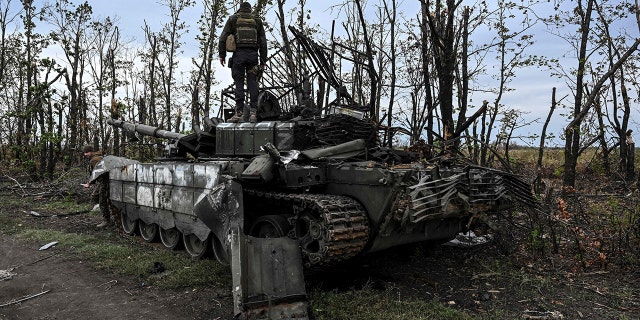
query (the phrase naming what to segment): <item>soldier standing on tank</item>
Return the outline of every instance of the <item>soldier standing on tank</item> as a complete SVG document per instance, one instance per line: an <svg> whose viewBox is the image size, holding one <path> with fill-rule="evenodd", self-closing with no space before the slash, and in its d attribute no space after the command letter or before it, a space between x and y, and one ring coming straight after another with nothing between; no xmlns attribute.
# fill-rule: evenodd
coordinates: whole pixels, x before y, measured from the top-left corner
<svg viewBox="0 0 640 320"><path fill-rule="evenodd" d="M103 221L95 227L103 228L109 225L111 219L109 207L110 207L109 198L109 181L108 174L104 174L94 179L96 180L81 185L84 187L89 188L91 183L95 182L96 186L93 190L92 195L92 200L98 203L103 219ZM95 151L93 146L89 145L85 145L83 148L83 156L89 160L88 167L90 174L98 163L102 160L103 154L99 151Z"/></svg>
<svg viewBox="0 0 640 320"><path fill-rule="evenodd" d="M220 62L224 67L227 48L227 37L232 34L235 39L235 50L232 57L229 62L235 86L235 99L236 103L235 114L228 122L257 122L256 114L258 95L258 77L265 65L267 57L267 45L264 27L261 19L252 14L251 4L247 2L242 2L239 10L233 15L229 17L221 34L218 47ZM244 112L245 91L244 88L245 76L250 99L250 115L248 118Z"/></svg>

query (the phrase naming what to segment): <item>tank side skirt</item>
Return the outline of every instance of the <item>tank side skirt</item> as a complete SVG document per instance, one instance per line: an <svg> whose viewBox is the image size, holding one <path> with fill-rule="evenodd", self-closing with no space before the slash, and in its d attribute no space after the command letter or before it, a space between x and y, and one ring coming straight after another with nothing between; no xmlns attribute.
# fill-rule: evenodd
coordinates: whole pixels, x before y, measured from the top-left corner
<svg viewBox="0 0 640 320"><path fill-rule="evenodd" d="M165 230L175 227L184 234L195 234L200 240L205 241L211 231L195 214L192 209L197 198L219 183L218 177L221 171L229 162L217 162L215 163L169 163L135 164L122 168L115 169L110 172L110 191L112 203L132 220L140 219L148 224L155 223Z"/></svg>

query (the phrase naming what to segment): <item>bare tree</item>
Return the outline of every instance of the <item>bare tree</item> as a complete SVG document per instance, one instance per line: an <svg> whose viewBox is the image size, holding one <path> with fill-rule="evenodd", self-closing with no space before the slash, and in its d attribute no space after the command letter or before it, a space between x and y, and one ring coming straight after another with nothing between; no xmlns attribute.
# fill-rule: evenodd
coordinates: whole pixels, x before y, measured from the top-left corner
<svg viewBox="0 0 640 320"><path fill-rule="evenodd" d="M9 58L9 52L12 48L8 44L9 39L8 38L7 29L12 22L19 16L19 12L14 12L16 13L10 11L11 5L12 0L7 0L6 4L0 4L0 83L3 81L7 66Z"/></svg>
<svg viewBox="0 0 640 320"><path fill-rule="evenodd" d="M606 43L607 39L600 34L592 34L592 31L598 29L592 26L594 11L599 4L594 0L579 0L572 11L564 12L564 20L560 15L556 15L547 20L555 24L560 23L562 27L565 23L578 25L579 31L579 37L568 35L562 37L575 46L577 55L577 67L573 73L563 73L572 80L574 98L570 123L564 128L565 144L563 185L567 188L575 188L576 176L576 167L578 158L581 152L581 127L583 121L597 101L605 82L609 81L611 76L617 72L628 58L635 52L640 44L640 38L636 39L616 60L609 64L609 68L600 75L594 76L594 81L591 86L586 82L585 78L590 68L588 67L594 56L594 52L589 50L589 45L595 43L595 49L599 48L599 43Z"/></svg>
<svg viewBox="0 0 640 320"><path fill-rule="evenodd" d="M59 45L63 52L70 71L65 74L66 86L69 93L68 109L66 124L69 134L65 147L67 154L67 163L82 156L76 150L82 141L81 130L86 128L86 119L81 119L81 115L86 114L86 93L83 86L83 77L85 69L87 47L86 34L90 27L92 12L91 6L86 2L74 7L69 0L57 0L53 7L47 11L46 18L54 28L54 39Z"/></svg>
<svg viewBox="0 0 640 320"><path fill-rule="evenodd" d="M107 144L106 137L105 122L104 120L106 116L105 111L109 111L111 107L104 108L104 99L109 93L112 98L108 100L114 100L118 81L116 77L116 56L118 48L120 45L119 32L115 22L111 18L107 17L101 20L97 20L92 22L93 43L88 53L88 60L89 70L95 83L97 94L97 103L96 118L98 125L96 131L100 138L100 145L104 148Z"/></svg>
<svg viewBox="0 0 640 320"><path fill-rule="evenodd" d="M494 125L498 116L502 112L509 112L503 109L502 101L505 94L512 90L509 85L516 75L516 69L530 65L532 62L531 58L525 55L526 50L534 44L531 35L527 33L535 23L528 19L523 19L519 29L513 30L509 28L509 18L514 16L514 11L525 11L530 8L518 5L513 2L499 1L495 14L488 15L490 23L488 23L496 29L496 39L495 43L489 44L488 49L495 47L499 69L498 74L494 76L498 83L495 89L492 90L496 97L493 102L486 115L483 115L481 134L480 138L482 142L480 153L480 162L483 166L488 164L488 149L493 135L492 133ZM523 14L524 18L528 15Z"/></svg>
<svg viewBox="0 0 640 320"><path fill-rule="evenodd" d="M455 43L455 17L456 11L460 5L460 1L452 0L446 0L446 4L443 4L441 0L437 0L433 5L430 0L421 0L426 6L427 10L434 10L428 12L427 18L427 22L429 26L429 39L435 46L432 52L435 63L435 67L438 77L438 84L439 90L438 94L440 110L440 114L444 132L443 136L445 140L452 138L455 129L453 117L454 110L453 101L454 84L456 56Z"/></svg>
<svg viewBox="0 0 640 320"><path fill-rule="evenodd" d="M165 106L164 111L164 126L168 131L173 127L171 121L173 100L172 96L175 82L174 75L178 63L177 59L182 45L181 38L187 27L185 21L181 20L180 16L186 8L193 5L192 0L164 0L160 3L169 9L169 16L170 20L164 26L161 32L157 35L161 45L158 48L162 55L155 55L159 67L158 69L162 83L164 102ZM177 132L180 128L175 128Z"/></svg>
<svg viewBox="0 0 640 320"><path fill-rule="evenodd" d="M145 34L146 43L148 46L148 52L142 52L141 54L142 58L145 63L145 70L142 72L146 74L144 81L145 87L145 96L144 100L148 101L149 119L151 125L161 125L157 115L156 106L156 100L158 93L156 89L159 83L157 79L157 62L159 54L159 50L158 37L145 22L144 30ZM140 114L144 114L143 109Z"/></svg>
<svg viewBox="0 0 640 320"><path fill-rule="evenodd" d="M629 181L633 178L635 164L627 161L634 158L629 158L629 154L633 153L633 149L628 145L628 131L631 108L629 95L627 87L627 69L632 69L631 63L625 63L620 67L618 72L612 73L609 78L612 115L609 122L615 131L617 137L620 155L619 168L619 172L625 172L625 176ZM600 32L606 40L606 46L603 50L604 54L607 58L602 64L609 69L613 68L616 59L620 59L620 51L619 47L623 46L626 39L625 35L615 38L611 35L610 28L610 21L624 19L635 10L634 6L629 3L621 3L617 5L616 10L610 10L611 18L608 18L604 7L596 3L596 10L598 14L599 28ZM597 105L598 109L599 118L601 125L600 131L602 136L603 156L608 160L609 148L604 143L605 139L604 134L604 122L602 121L603 113L600 103L606 105L609 99L601 99ZM637 61L637 57L631 56L628 62ZM621 101L617 100L620 95ZM608 161L604 163L608 166Z"/></svg>
<svg viewBox="0 0 640 320"><path fill-rule="evenodd" d="M192 94L192 109L191 107L192 126L200 125L200 117L209 115L211 107L212 97L212 91L214 83L214 67L217 44L217 28L219 28L226 11L223 0L215 0L212 2L204 1L203 6L203 11L199 23L200 34L195 37L199 43L200 53L199 62L194 59L194 64L196 69L193 73L190 86ZM200 95L203 95L203 101L201 106L200 99Z"/></svg>

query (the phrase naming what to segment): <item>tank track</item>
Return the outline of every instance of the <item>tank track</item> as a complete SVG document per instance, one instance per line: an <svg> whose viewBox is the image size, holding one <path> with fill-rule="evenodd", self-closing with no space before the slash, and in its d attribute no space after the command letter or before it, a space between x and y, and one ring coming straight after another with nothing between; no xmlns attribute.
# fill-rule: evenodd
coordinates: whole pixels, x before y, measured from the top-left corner
<svg viewBox="0 0 640 320"><path fill-rule="evenodd" d="M361 253L367 244L369 232L368 219L364 208L354 199L344 196L320 194L297 194L245 189L247 195L260 198L272 202L277 202L279 206L293 208L294 217L288 221L293 224L293 229L288 236L299 241L302 250L304 265L308 268L320 266L332 265L351 258Z"/></svg>

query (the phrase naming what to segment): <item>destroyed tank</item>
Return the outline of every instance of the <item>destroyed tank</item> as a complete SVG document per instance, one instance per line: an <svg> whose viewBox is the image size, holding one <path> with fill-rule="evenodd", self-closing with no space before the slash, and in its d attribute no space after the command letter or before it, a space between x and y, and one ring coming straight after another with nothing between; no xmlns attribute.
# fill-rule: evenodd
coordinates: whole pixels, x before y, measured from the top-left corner
<svg viewBox="0 0 640 320"><path fill-rule="evenodd" d="M362 109L353 108L354 102L333 105L332 112L313 110L311 101L303 99L310 91L307 77L300 83L302 103L286 108L279 105L284 99L269 91L261 92L257 123L227 123L218 118L207 118L189 134L177 133L146 125L112 119L108 123L125 131L128 136L144 135L171 140L166 146L164 157L149 163L141 163L121 157L106 156L93 175L109 174L111 203L120 211L123 230L129 234L139 233L147 242L159 239L166 248L176 249L181 243L192 257L201 259L210 249L219 262L231 265L235 312L249 318L271 317L306 318L306 308L303 270L330 267L364 254L411 243L448 241L467 228L474 218L511 208L516 204L535 205L529 186L522 178L507 172L448 160L426 161L407 151L380 147L378 139L378 129ZM310 40L296 34L297 38L313 44Z"/></svg>
<svg viewBox="0 0 640 320"><path fill-rule="evenodd" d="M528 184L515 175L498 170L471 165L424 163L398 163L391 165L382 159L401 159L405 154L368 145L368 136L376 132L364 122L343 114L310 121L270 121L254 123L219 123L203 132L188 135L172 133L176 141L167 147L174 155L149 163L139 163L107 155L105 164L111 160L110 187L112 204L121 210L122 226L126 233L132 234L138 231L145 240L152 241L158 236L165 247L174 249L183 240L187 252L195 258L203 257L209 244L219 262L229 262L228 226L235 222L246 235L267 238L288 237L296 240L301 248L304 264L308 267L334 264L364 253L377 251L404 244L427 241L447 241L466 228L471 218L510 208L520 202L533 203ZM305 144L314 145L307 136L331 125L338 126L345 137L363 137L335 145L297 150L296 131L303 131ZM109 124L134 132L165 138L166 131L153 127L112 119ZM204 152L203 143L213 148ZM186 154L198 155L188 160Z"/></svg>

